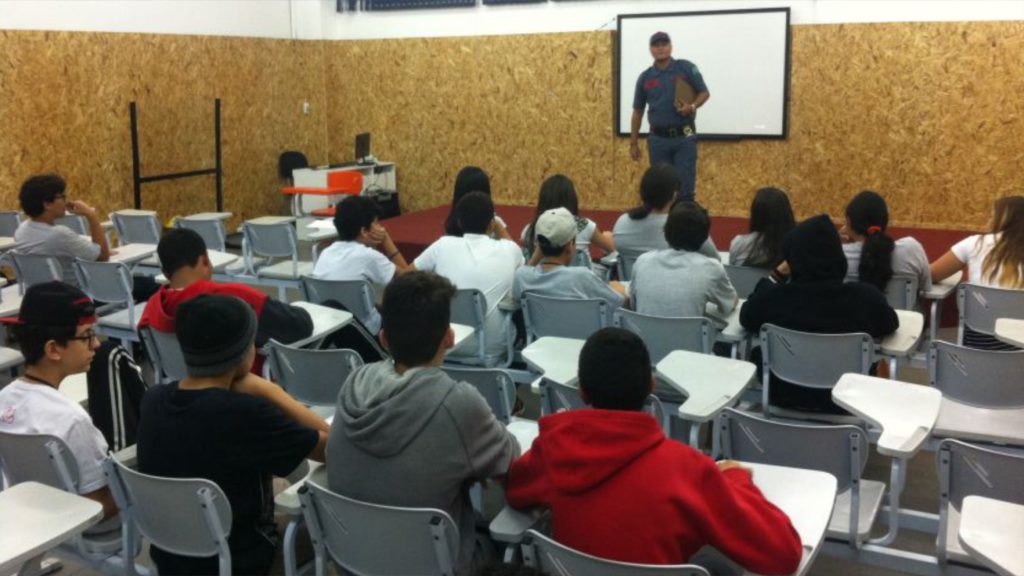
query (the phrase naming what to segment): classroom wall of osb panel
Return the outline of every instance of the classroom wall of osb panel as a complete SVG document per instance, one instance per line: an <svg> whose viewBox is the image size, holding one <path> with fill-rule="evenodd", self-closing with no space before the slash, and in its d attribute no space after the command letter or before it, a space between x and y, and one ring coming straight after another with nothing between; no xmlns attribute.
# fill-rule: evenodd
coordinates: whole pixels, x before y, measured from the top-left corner
<svg viewBox="0 0 1024 576"><path fill-rule="evenodd" d="M1024 138L1020 137L1024 115L1024 22L975 22L797 26L793 27L788 139L701 143L697 197L716 215L744 216L755 188L770 184L787 189L800 216L826 211L839 216L850 195L863 188L877 189L888 198L894 224L940 228L984 227L994 198L1024 186ZM629 160L628 139L614 136L614 33L602 32L510 36L331 42L325 44L330 160L352 159L352 137L360 131L372 131L374 154L398 164L403 207L417 209L448 203L455 173L462 165L477 164L491 174L496 201L532 205L542 179L558 171L575 179L584 207L622 209L635 203L639 178L647 164ZM685 58L685 40L677 40L676 55Z"/></svg>
<svg viewBox="0 0 1024 576"><path fill-rule="evenodd" d="M102 212L131 206L133 197L129 102L137 101L142 175L146 176L214 167L215 161L214 132L214 98L221 98L224 208L236 214L235 219L282 211L285 206L278 191L277 157L282 150L302 149L314 164L327 157L322 43L267 39L127 34L0 31L0 117L3 125L0 136L0 200L6 208L16 206L19 185L27 176L40 171L58 171L68 179L70 196L91 202ZM143 208L158 210L161 218L215 209L215 181L213 175L143 185ZM303 116L302 102L309 101L312 113Z"/></svg>

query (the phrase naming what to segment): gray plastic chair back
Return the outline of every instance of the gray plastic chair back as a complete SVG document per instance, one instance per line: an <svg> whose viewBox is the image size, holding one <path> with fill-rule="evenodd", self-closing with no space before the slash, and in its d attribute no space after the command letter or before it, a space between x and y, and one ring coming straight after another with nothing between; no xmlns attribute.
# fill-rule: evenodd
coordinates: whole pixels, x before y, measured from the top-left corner
<svg viewBox="0 0 1024 576"><path fill-rule="evenodd" d="M65 442L58 437L42 434L15 434L0 431L0 467L11 486L25 481L35 481L62 490L78 494L79 473L77 463Z"/></svg>
<svg viewBox="0 0 1024 576"><path fill-rule="evenodd" d="M695 564L677 565L645 565L608 560L599 558L562 545L537 531L531 529L527 533L521 545L524 565L535 568L545 574L564 576L584 575L589 576L651 576L660 575L683 576L710 576L708 570Z"/></svg>
<svg viewBox="0 0 1024 576"><path fill-rule="evenodd" d="M36 284L54 281L64 281L63 268L57 257L32 254L21 254L11 250L9 255L13 264L19 285L19 291L22 295L28 288Z"/></svg>
<svg viewBox="0 0 1024 576"><path fill-rule="evenodd" d="M79 235L89 235L90 231L85 217L79 214L65 214L67 215L57 218L54 222L55 225L60 225L69 228Z"/></svg>
<svg viewBox="0 0 1024 576"><path fill-rule="evenodd" d="M177 340L175 334L158 331L149 326L140 328L140 335L149 357L153 362L158 382L165 383L179 381L187 377L187 368L180 345Z"/></svg>
<svg viewBox="0 0 1024 576"><path fill-rule="evenodd" d="M544 336L552 336L581 339L585 339L598 330L611 324L613 311L606 301L599 299L572 299L551 297L528 292L522 294L522 305L528 342Z"/></svg>
<svg viewBox="0 0 1024 576"><path fill-rule="evenodd" d="M704 317L679 317L675 318L651 316L621 308L615 311L615 324L640 336L648 348L652 364L657 364L672 351L681 350L707 354L711 353L717 332L712 321Z"/></svg>
<svg viewBox="0 0 1024 576"><path fill-rule="evenodd" d="M739 297L745 299L752 293L759 282L770 275L771 269L760 268L748 266L739 266L726 264L724 267L727 274Z"/></svg>
<svg viewBox="0 0 1024 576"><path fill-rule="evenodd" d="M127 304L133 310L129 313L131 325L135 324L132 288L133 282L131 272L125 264L114 262L100 262L77 259L73 264L73 268L82 290L96 302Z"/></svg>
<svg viewBox="0 0 1024 576"><path fill-rule="evenodd" d="M135 243L158 244L161 237L161 227L155 214L124 214L113 212L110 217L118 236L119 244L123 245Z"/></svg>
<svg viewBox="0 0 1024 576"><path fill-rule="evenodd" d="M323 575L327 555L344 570L357 575L392 576L415 574L420 575L453 575L455 564L459 556L459 529L447 513L437 509L392 507L361 502L336 494L310 480L300 492L303 513L316 554L317 574Z"/></svg>
<svg viewBox="0 0 1024 576"><path fill-rule="evenodd" d="M256 224L249 222L243 222L243 234L250 250L256 255L274 258L297 258L297 241L295 227L289 222L270 224Z"/></svg>
<svg viewBox="0 0 1024 576"><path fill-rule="evenodd" d="M808 388L829 389L835 386L841 376L848 372L868 374L874 359L874 343L870 335L864 333L830 334L809 333L784 328L771 324L764 324L760 333L764 387L767 392L769 373L794 384Z"/></svg>
<svg viewBox="0 0 1024 576"><path fill-rule="evenodd" d="M1024 408L1024 388L1020 382L1020 377L1024 372L1024 351L994 351L973 349L942 341L935 341L930 344L928 358L930 384L942 392L943 397L971 406L998 409Z"/></svg>
<svg viewBox="0 0 1024 576"><path fill-rule="evenodd" d="M617 263L617 273L620 281L630 281L632 269L636 261L642 253L624 253L620 251L618 254Z"/></svg>
<svg viewBox="0 0 1024 576"><path fill-rule="evenodd" d="M894 275L887 284L885 292L887 301L893 309L904 310L912 310L916 307L919 288L919 281L917 277L901 275Z"/></svg>
<svg viewBox="0 0 1024 576"><path fill-rule="evenodd" d="M1018 504L1024 504L1024 460L1019 451L1012 453L977 446L956 440L946 439L940 443L937 452L940 498L940 517L937 549L941 561L946 558L949 508L961 509L963 499L967 496L976 495Z"/></svg>
<svg viewBox="0 0 1024 576"><path fill-rule="evenodd" d="M13 237L17 229L21 222L21 217L19 212L15 211L0 211L0 236Z"/></svg>
<svg viewBox="0 0 1024 576"><path fill-rule="evenodd" d="M728 459L824 471L837 477L837 492L841 492L858 483L868 459L870 451L868 434L859 427L850 425L796 424L767 419L726 407L715 420L714 451L716 456Z"/></svg>
<svg viewBox="0 0 1024 576"><path fill-rule="evenodd" d="M515 382L511 374L505 370L493 368L472 368L454 367L446 365L441 367L452 379L470 384L484 397L496 418L502 423L507 424L511 421L515 404L516 392Z"/></svg>
<svg viewBox="0 0 1024 576"><path fill-rule="evenodd" d="M347 349L316 350L292 347L270 339L269 344L269 352L267 360L270 364L270 371L276 382L298 401L311 406L335 406L340 389L349 376L354 370L363 365L363 361L357 352Z"/></svg>
<svg viewBox="0 0 1024 576"><path fill-rule="evenodd" d="M1024 290L1016 290L983 286L967 283L958 285L957 298L959 312L958 343L963 344L965 326L984 334L993 335L995 331L995 322L997 318L1005 318L1024 319Z"/></svg>
<svg viewBox="0 0 1024 576"><path fill-rule="evenodd" d="M335 300L339 302L350 312L365 325L372 316L374 308L374 292L369 283L363 280L342 281L318 279L304 274L301 278L301 289L305 300L314 303L321 304L328 300Z"/></svg>
<svg viewBox="0 0 1024 576"><path fill-rule="evenodd" d="M450 304L450 322L471 326L475 331L474 337L477 345L477 356L481 361L485 361L487 348L485 324L488 305L486 298L480 290L474 289L458 289Z"/></svg>
<svg viewBox="0 0 1024 576"><path fill-rule="evenodd" d="M183 479L153 476L132 470L111 457L104 462L107 479L116 478L110 485L120 508L127 511L139 532L153 544L171 553L192 557L219 556L221 576L231 575L231 557L227 539L232 527L232 512L230 503L221 489L212 481L197 478Z"/></svg>
<svg viewBox="0 0 1024 576"><path fill-rule="evenodd" d="M541 392L541 415L549 415L568 410L589 409L589 407L582 399L577 388L560 384L545 378L541 380L540 386ZM652 394L647 397L642 410L653 416L667 433L669 424L667 420L667 415L663 404L657 396Z"/></svg>
<svg viewBox="0 0 1024 576"><path fill-rule="evenodd" d="M189 217L175 219L175 227L185 229L193 230L201 236L208 250L226 252L226 232L223 221L219 220L210 220L206 219L200 220L189 219Z"/></svg>

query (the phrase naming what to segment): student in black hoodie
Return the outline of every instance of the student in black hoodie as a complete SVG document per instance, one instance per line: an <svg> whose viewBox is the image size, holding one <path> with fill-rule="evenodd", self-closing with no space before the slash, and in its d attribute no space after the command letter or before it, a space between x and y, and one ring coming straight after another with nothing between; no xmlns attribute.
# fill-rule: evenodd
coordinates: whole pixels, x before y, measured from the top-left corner
<svg viewBox="0 0 1024 576"><path fill-rule="evenodd" d="M847 265L838 232L828 216L824 214L807 219L787 234L783 249L785 260L773 273L771 278L762 280L741 310L740 321L745 329L755 333L766 323L801 331L819 333L840 333L863 332L877 338L890 334L899 327L898 318L882 292L872 285L859 282L844 283ZM803 410L834 413L846 413L831 401L831 389L813 389L800 387L773 377L770 387L770 402L776 406ZM754 350L753 359L760 369L760 348Z"/></svg>

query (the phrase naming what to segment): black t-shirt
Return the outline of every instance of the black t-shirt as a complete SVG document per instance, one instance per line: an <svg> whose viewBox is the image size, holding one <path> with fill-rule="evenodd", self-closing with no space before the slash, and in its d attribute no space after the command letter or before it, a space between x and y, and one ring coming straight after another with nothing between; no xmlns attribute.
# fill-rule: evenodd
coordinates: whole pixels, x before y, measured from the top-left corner
<svg viewBox="0 0 1024 576"><path fill-rule="evenodd" d="M235 574L267 573L272 560L277 539L273 515L273 493L271 487L271 475L284 476L294 470L313 449L318 441L318 432L297 423L266 400L217 388L198 390L182 390L174 383L150 388L143 397L138 434L138 465L141 472L158 476L181 478L203 478L213 481L223 490L232 507L233 523L229 540ZM153 547L151 555L162 574L200 574L217 572L217 558L190 558L171 554Z"/></svg>

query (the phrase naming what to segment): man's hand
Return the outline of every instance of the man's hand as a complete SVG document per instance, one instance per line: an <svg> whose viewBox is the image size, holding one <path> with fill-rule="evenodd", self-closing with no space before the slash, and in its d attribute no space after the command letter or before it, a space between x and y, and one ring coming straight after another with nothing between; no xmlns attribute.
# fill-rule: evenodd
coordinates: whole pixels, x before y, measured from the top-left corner
<svg viewBox="0 0 1024 576"><path fill-rule="evenodd" d="M634 140L630 142L630 155L633 161L639 161L640 157L640 152L639 143Z"/></svg>
<svg viewBox="0 0 1024 576"><path fill-rule="evenodd" d="M716 464L721 472L724 472L731 469L739 469L745 471L752 476L753 474L751 469L733 460L723 460L716 462Z"/></svg>
<svg viewBox="0 0 1024 576"><path fill-rule="evenodd" d="M96 212L94 208L82 201L79 200L75 201L67 201L66 206L67 210L74 214L82 215L87 217L92 216L96 216Z"/></svg>
<svg viewBox="0 0 1024 576"><path fill-rule="evenodd" d="M692 104L686 104L677 107L678 113L683 116L690 116L696 113L696 107Z"/></svg>

